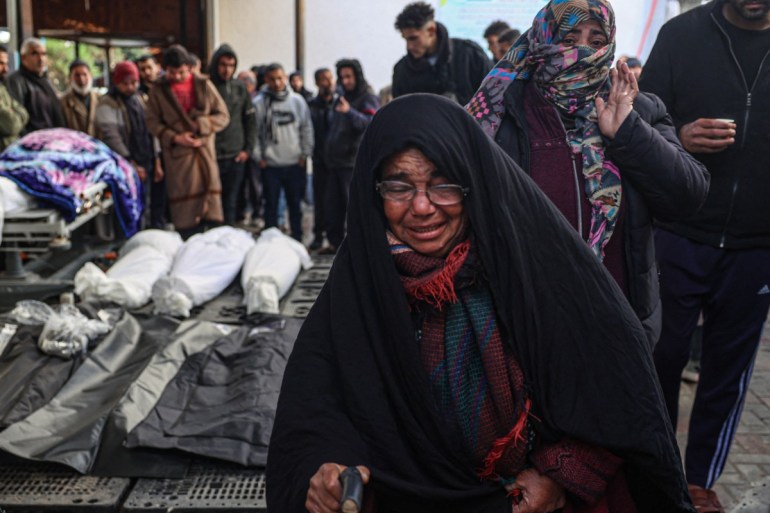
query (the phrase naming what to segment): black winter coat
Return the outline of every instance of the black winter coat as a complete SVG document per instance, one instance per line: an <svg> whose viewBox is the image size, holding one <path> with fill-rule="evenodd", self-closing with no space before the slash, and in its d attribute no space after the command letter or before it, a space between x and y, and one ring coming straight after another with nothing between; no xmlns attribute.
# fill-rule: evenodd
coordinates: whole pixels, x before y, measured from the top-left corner
<svg viewBox="0 0 770 513"><path fill-rule="evenodd" d="M493 65L483 49L473 41L462 39L449 38L445 27L437 22L440 49L436 65L429 65L425 57L415 60L408 54L397 62L393 70L392 92L394 98L407 94L421 92L448 96L464 106L470 100Z"/></svg>
<svg viewBox="0 0 770 513"><path fill-rule="evenodd" d="M19 103L23 105L29 114L29 121L19 134L22 136L37 130L61 127L66 127L66 120L56 93L46 75L39 77L22 67L8 76L6 83L9 92Z"/></svg>
<svg viewBox="0 0 770 513"><path fill-rule="evenodd" d="M752 84L748 84L733 51L727 34L717 20L727 23L717 12L723 5L719 0L693 9L671 20L662 27L643 72L639 87L660 97L665 104L677 129L699 118L721 118L734 119L737 125L736 143L720 153L694 155L711 173L711 186L704 206L696 215L684 220L661 223L666 229L701 243L732 249L770 247L770 201L766 198L770 187L770 57L770 48L766 53L756 79Z"/></svg>
<svg viewBox="0 0 770 513"><path fill-rule="evenodd" d="M653 218L668 221L682 219L692 215L699 209L707 195L709 180L708 171L682 148L671 120L662 102L654 96L642 93L636 99L634 109L622 125L612 141L605 140L607 157L621 170L623 200L627 204L624 225L628 299L644 326L651 344L657 341L661 326L661 310L657 268L654 251ZM507 89L505 97L506 113L496 137L498 144L528 173L530 168L530 147L522 100L527 82L518 80Z"/></svg>
<svg viewBox="0 0 770 513"><path fill-rule="evenodd" d="M335 100L335 105L332 106L330 123L325 145L324 161L329 168L354 168L356 156L363 134L380 105L378 97L367 90L356 97L346 96L350 104L350 110L346 113L337 112L334 108L339 100Z"/></svg>
<svg viewBox="0 0 770 513"><path fill-rule="evenodd" d="M333 99L328 101L319 96L316 96L310 100L309 105L313 127L314 138L315 142L313 152L313 162L314 166L320 165L325 167L326 165L324 158L325 143L327 139L333 108Z"/></svg>

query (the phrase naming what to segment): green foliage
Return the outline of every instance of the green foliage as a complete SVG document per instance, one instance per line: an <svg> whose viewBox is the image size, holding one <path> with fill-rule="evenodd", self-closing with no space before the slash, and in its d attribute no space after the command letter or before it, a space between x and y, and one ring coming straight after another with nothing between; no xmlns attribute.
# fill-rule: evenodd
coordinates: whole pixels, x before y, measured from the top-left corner
<svg viewBox="0 0 770 513"><path fill-rule="evenodd" d="M76 57L76 43L72 41L48 38L45 40L48 56L48 75L55 87L60 91L65 91L68 85L69 65ZM105 49L94 45L80 43L79 48L79 58L87 63L91 69L95 85L105 85L104 75L107 65L107 55ZM128 59L135 59L142 55L149 52L148 48L116 48L110 48L110 62L113 67L115 63Z"/></svg>

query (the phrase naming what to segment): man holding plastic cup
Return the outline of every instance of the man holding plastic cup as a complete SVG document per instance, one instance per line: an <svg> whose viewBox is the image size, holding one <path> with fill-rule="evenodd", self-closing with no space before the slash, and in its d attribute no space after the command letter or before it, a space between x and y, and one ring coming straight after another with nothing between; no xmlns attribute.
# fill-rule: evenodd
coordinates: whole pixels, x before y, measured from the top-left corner
<svg viewBox="0 0 770 513"><path fill-rule="evenodd" d="M690 338L702 312L704 323L700 378L690 420L685 465L691 495L698 512L724 512L712 488L723 470L739 420L749 383L757 349L770 304L770 58L770 0L715 0L672 19L662 29L641 75L640 89L660 95L677 126L683 147L701 161L711 173L710 192L700 213L680 223L660 222L656 235L656 252L659 262L663 320L662 334L655 350L655 362L672 422L676 426L680 377L690 353Z"/></svg>

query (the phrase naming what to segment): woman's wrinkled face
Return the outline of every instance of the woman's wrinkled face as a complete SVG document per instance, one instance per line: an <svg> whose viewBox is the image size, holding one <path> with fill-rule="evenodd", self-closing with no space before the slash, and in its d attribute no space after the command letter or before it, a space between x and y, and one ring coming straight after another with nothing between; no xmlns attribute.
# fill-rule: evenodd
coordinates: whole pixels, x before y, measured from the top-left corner
<svg viewBox="0 0 770 513"><path fill-rule="evenodd" d="M592 20L588 20L580 23L574 26L558 43L562 47L586 46L598 50L604 47L608 44L608 38L598 21Z"/></svg>
<svg viewBox="0 0 770 513"><path fill-rule="evenodd" d="M396 237L416 251L425 255L436 257L445 257L463 235L465 220L464 206L462 202L452 205L435 205L430 201L424 191L427 187L451 183L421 151L414 149L409 149L397 154L387 162L382 173L382 181L400 181L413 186L420 190L411 201L400 202L383 199L384 212L391 230Z"/></svg>

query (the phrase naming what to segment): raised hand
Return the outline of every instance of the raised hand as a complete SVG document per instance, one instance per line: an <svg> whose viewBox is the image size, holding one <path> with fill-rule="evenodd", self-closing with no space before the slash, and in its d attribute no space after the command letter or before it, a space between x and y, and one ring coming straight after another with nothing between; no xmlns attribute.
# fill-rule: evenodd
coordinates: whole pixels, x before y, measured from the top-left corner
<svg viewBox="0 0 770 513"><path fill-rule="evenodd" d="M604 136L610 139L614 138L618 130L633 109L633 103L638 95L639 90L635 75L629 69L625 62L621 62L610 71L611 86L607 101L597 97L595 102L598 118L599 129Z"/></svg>

